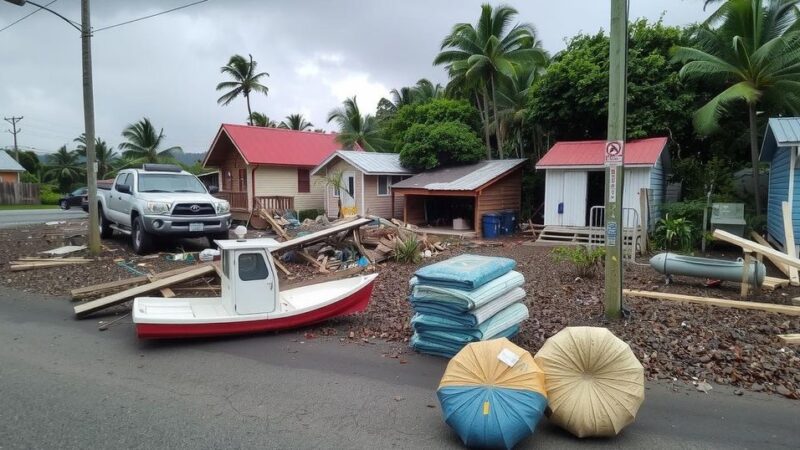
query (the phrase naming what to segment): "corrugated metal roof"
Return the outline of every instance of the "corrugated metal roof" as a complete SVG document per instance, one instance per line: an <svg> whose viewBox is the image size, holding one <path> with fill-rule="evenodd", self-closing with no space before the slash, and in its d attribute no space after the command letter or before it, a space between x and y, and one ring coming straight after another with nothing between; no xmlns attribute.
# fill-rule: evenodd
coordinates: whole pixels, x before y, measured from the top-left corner
<svg viewBox="0 0 800 450"><path fill-rule="evenodd" d="M557 142L536 165L536 169L544 169L552 167L561 167L576 166L585 167L590 166L603 167L605 160L605 149L606 141L600 140L590 141L565 141ZM624 165L643 165L654 166L658 161L668 142L668 138L663 137L627 141L625 146L624 159Z"/></svg>
<svg viewBox="0 0 800 450"><path fill-rule="evenodd" d="M768 124L761 150L760 160L765 161L771 161L774 153L778 148L783 147L800 146L800 117L781 117L777 118L770 118Z"/></svg>
<svg viewBox="0 0 800 450"><path fill-rule="evenodd" d="M508 159L504 160L488 160L470 165L445 168L421 173L393 185L391 189L424 189L437 191L454 190L468 191L477 189L492 180L516 168L528 160L525 159Z"/></svg>
<svg viewBox="0 0 800 450"><path fill-rule="evenodd" d="M341 158L361 171L368 175L407 175L414 174L415 172L405 168L400 163L399 154L395 153L386 153L359 151L341 150L337 150L316 167L312 172L312 175L316 174L337 157Z"/></svg>
<svg viewBox="0 0 800 450"><path fill-rule="evenodd" d="M25 172L25 169L12 157L5 151L0 151L0 171L13 172Z"/></svg>

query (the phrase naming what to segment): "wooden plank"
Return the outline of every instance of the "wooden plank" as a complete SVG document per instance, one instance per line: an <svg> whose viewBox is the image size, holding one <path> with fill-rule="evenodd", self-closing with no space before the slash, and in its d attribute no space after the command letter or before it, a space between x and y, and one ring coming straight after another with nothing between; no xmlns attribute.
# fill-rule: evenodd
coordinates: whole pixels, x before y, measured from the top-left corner
<svg viewBox="0 0 800 450"><path fill-rule="evenodd" d="M772 277L765 277L762 287L768 290L772 290L785 287L789 285L790 281L788 279L784 279Z"/></svg>
<svg viewBox="0 0 800 450"><path fill-rule="evenodd" d="M790 345L800 345L800 334L780 334L782 335L778 335L778 336L785 344Z"/></svg>
<svg viewBox="0 0 800 450"><path fill-rule="evenodd" d="M749 274L752 258L751 252L745 252L743 260L742 271L742 276L740 286L740 296L744 298L748 296L750 285L750 279Z"/></svg>
<svg viewBox="0 0 800 450"><path fill-rule="evenodd" d="M262 208L259 212L259 216L265 220L270 226L276 234L288 242L291 238L281 225L276 222L276 221L270 212Z"/></svg>
<svg viewBox="0 0 800 450"><path fill-rule="evenodd" d="M286 276L290 276L292 275L290 271L282 264L278 258L273 258L274 263L277 268L283 272Z"/></svg>
<svg viewBox="0 0 800 450"><path fill-rule="evenodd" d="M795 258L797 257L795 245L791 208L788 202L782 202L782 211L785 239L785 249L788 256ZM792 285L796 286L800 285L800 278L798 275L798 269L795 267L789 267L789 278Z"/></svg>
<svg viewBox="0 0 800 450"><path fill-rule="evenodd" d="M88 247L85 245L75 246L69 245L60 247L50 250L39 252L41 254L46 254L56 256L60 256L79 251L84 250Z"/></svg>
<svg viewBox="0 0 800 450"><path fill-rule="evenodd" d="M64 266L71 265L84 264L90 262L90 260L84 261L58 262L34 262L27 264L12 264L9 271L24 271L37 269L44 268L48 268Z"/></svg>
<svg viewBox="0 0 800 450"><path fill-rule="evenodd" d="M284 291L300 287L307 286L323 282L332 281L351 277L360 273L367 269L365 267L356 266L351 268L331 273L331 274L320 276L310 279L287 284L286 285L280 284L280 291Z"/></svg>
<svg viewBox="0 0 800 450"><path fill-rule="evenodd" d="M800 268L800 259L790 257L788 255L771 248L737 236L720 229L716 229L713 233L713 236L718 239L741 247L745 250L748 250L763 254L766 256L771 256L791 267Z"/></svg>
<svg viewBox="0 0 800 450"><path fill-rule="evenodd" d="M732 300L667 293L636 290L624 289L623 294L627 296L681 302L695 303L720 307L763 311L796 316L800 316L800 307L793 306Z"/></svg>
<svg viewBox="0 0 800 450"><path fill-rule="evenodd" d="M775 267L787 276L789 276L789 270L788 266L784 263L778 260L770 255L764 255ZM767 247L773 247L763 237L754 231L751 231L750 235L753 240L758 243Z"/></svg>
<svg viewBox="0 0 800 450"><path fill-rule="evenodd" d="M119 304L139 295L159 290L159 289L215 272L214 266L209 265L204 265L184 273L160 279L156 281L144 285L138 286L104 297L75 306L74 309L76 316L80 317L90 313L95 312L108 307Z"/></svg>
<svg viewBox="0 0 800 450"><path fill-rule="evenodd" d="M362 256L366 257L370 264L374 264L374 258L369 254L368 254L366 250L363 246L361 242L359 229L353 229L352 234L354 243L357 249Z"/></svg>
<svg viewBox="0 0 800 450"><path fill-rule="evenodd" d="M372 219L364 218L356 218L358 219L348 221L317 232L298 237L279 243L278 246L271 249L272 253L283 251L294 248L306 246L325 239L336 234L354 229L359 228L370 223Z"/></svg>
<svg viewBox="0 0 800 450"><path fill-rule="evenodd" d="M793 297L791 301L794 306L800 306L800 297L795 297L794 299Z"/></svg>
<svg viewBox="0 0 800 450"><path fill-rule="evenodd" d="M73 299L79 299L94 295L111 290L119 289L134 285L143 284L149 281L148 276L139 276L135 277L109 282L78 288L71 290L70 293ZM157 279L165 278L183 273L208 264L200 264L198 265L188 266L154 274L152 276Z"/></svg>

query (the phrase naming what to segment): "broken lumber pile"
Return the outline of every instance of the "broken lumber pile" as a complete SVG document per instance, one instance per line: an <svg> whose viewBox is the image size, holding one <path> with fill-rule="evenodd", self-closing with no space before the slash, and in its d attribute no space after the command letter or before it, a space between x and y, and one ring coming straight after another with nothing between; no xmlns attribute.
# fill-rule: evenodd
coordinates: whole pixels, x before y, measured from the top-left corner
<svg viewBox="0 0 800 450"><path fill-rule="evenodd" d="M182 274L208 264L195 265L183 267L151 275L144 275L105 283L73 289L70 292L72 299L77 300L106 295L131 287L140 285L153 281L150 279L156 280Z"/></svg>
<svg viewBox="0 0 800 450"><path fill-rule="evenodd" d="M794 306L776 304L762 303L714 298L659 292L623 289L623 294L630 297L644 298L701 304L727 308L731 308L755 310L791 315L800 316L800 307Z"/></svg>

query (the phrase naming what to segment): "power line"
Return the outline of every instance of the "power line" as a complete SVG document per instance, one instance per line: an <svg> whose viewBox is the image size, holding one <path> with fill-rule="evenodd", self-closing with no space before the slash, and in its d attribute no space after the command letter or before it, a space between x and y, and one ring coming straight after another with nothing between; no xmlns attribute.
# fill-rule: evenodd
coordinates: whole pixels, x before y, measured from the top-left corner
<svg viewBox="0 0 800 450"><path fill-rule="evenodd" d="M0 33L1 32L24 20L29 17L39 12L44 8L40 7L29 13L19 19L0 29ZM59 0L53 0L43 6L47 7Z"/></svg>
<svg viewBox="0 0 800 450"><path fill-rule="evenodd" d="M94 28L93 32L97 32L106 30L128 24L140 21L172 12L193 6L207 1L209 0L201 0L191 3L187 4L174 8L153 14L112 25L95 29Z"/></svg>
<svg viewBox="0 0 800 450"><path fill-rule="evenodd" d="M23 116L15 117L13 116L9 118L5 118L3 119L12 125L13 130L6 130L13 135L13 142L15 155L15 159L19 162L19 150L17 140L17 134L22 131L20 128L17 128L17 123L23 119Z"/></svg>

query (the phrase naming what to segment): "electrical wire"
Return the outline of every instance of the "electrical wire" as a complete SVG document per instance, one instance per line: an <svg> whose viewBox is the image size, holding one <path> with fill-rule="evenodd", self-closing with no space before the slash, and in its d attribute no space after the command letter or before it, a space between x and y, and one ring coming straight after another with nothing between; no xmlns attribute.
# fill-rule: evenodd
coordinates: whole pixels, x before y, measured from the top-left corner
<svg viewBox="0 0 800 450"><path fill-rule="evenodd" d="M209 0L200 0L192 3L187 4L174 8L138 18L112 25L99 28L93 29L93 33L110 29L140 21L158 16L172 12L190 7L207 1Z"/></svg>
<svg viewBox="0 0 800 450"><path fill-rule="evenodd" d="M41 11L43 8L39 7L33 11L23 16L17 20L0 29L0 32L4 31L9 28L24 20L33 15ZM47 7L59 0L52 0L43 7Z"/></svg>

